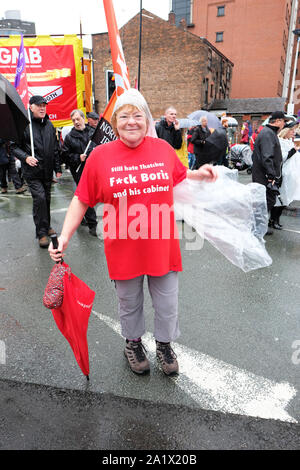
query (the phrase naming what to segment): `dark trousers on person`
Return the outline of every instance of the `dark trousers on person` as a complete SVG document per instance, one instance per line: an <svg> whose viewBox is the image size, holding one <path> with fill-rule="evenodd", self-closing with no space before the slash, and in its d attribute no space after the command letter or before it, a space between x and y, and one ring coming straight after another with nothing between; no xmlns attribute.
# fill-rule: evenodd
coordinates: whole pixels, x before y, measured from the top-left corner
<svg viewBox="0 0 300 470"><path fill-rule="evenodd" d="M2 164L4 165L0 165L0 184L2 189L7 189L8 185L7 179L6 175L8 171L9 164Z"/></svg>
<svg viewBox="0 0 300 470"><path fill-rule="evenodd" d="M85 214L84 218L89 228L92 228L97 226L97 222L96 213L94 209L95 208L88 207L88 208ZM80 172L76 172L76 170L71 169L71 172L76 185L78 185L82 171L82 169Z"/></svg>
<svg viewBox="0 0 300 470"><path fill-rule="evenodd" d="M1 188L6 189L8 188L8 180L11 179L16 190L21 188L22 186L22 182L19 176L15 167L15 163L11 161L10 162L4 165L0 165L0 182Z"/></svg>
<svg viewBox="0 0 300 470"><path fill-rule="evenodd" d="M280 220L280 216L282 215L283 209L287 206L276 206L272 208L270 212L270 219L272 223L279 224Z"/></svg>
<svg viewBox="0 0 300 470"><path fill-rule="evenodd" d="M266 192L267 208L269 213L270 213L275 205L276 201L276 196L277 196L275 191L270 190L269 188L266 188Z"/></svg>
<svg viewBox="0 0 300 470"><path fill-rule="evenodd" d="M33 199L33 219L35 224L36 230L36 237L39 239L44 236L47 236L50 226L50 213L51 191L51 185L52 181L46 181L42 179L27 179L27 183Z"/></svg>

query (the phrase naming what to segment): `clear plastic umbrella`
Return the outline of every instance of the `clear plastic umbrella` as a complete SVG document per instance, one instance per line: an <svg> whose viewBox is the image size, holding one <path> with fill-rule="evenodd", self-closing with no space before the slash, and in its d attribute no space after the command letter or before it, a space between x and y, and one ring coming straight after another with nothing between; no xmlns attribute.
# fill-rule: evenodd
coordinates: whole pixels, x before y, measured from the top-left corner
<svg viewBox="0 0 300 470"><path fill-rule="evenodd" d="M198 125L201 117L203 116L207 117L208 127L211 128L217 129L222 127L221 122L216 115L210 112L203 110L197 110L190 114L187 118L198 121Z"/></svg>
<svg viewBox="0 0 300 470"><path fill-rule="evenodd" d="M182 118L184 119L179 119L179 122L180 128L186 128L188 129L195 126L199 125L199 119L198 121L194 119Z"/></svg>

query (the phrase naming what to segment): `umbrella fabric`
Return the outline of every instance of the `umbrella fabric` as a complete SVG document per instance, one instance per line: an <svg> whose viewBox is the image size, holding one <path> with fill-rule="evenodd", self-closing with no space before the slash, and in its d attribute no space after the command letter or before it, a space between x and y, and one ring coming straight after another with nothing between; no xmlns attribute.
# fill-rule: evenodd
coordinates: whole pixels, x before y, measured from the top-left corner
<svg viewBox="0 0 300 470"><path fill-rule="evenodd" d="M0 137L5 140L10 140L19 143L21 140L25 129L29 122L27 112L19 95L13 85L1 74L0 75Z"/></svg>
<svg viewBox="0 0 300 470"><path fill-rule="evenodd" d="M238 123L236 119L232 117L227 117L229 127L230 126L238 126Z"/></svg>
<svg viewBox="0 0 300 470"><path fill-rule="evenodd" d="M188 128L194 127L198 125L199 125L199 121L191 119L185 118L181 118L183 119L179 119L179 122L180 128L185 128L190 129Z"/></svg>
<svg viewBox="0 0 300 470"><path fill-rule="evenodd" d="M211 128L217 129L222 127L221 123L217 116L214 114L204 110L197 110L190 114L187 118L198 121L199 125L199 121L202 116L206 116L207 117L208 127Z"/></svg>
<svg viewBox="0 0 300 470"><path fill-rule="evenodd" d="M52 313L55 321L58 328L69 343L73 351L76 360L84 375L89 376L89 360L87 336L88 323L95 295L95 292L90 289L85 283L67 269L69 265L62 263L66 270L64 277L64 296L62 306L56 309L52 309Z"/></svg>

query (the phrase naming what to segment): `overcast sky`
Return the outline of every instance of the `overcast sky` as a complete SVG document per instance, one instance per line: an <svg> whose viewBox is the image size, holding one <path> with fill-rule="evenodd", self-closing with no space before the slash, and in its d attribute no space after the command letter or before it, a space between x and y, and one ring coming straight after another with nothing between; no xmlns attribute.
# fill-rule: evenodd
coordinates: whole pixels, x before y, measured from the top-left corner
<svg viewBox="0 0 300 470"><path fill-rule="evenodd" d="M102 0L53 0L46 2L39 0L10 0L10 2L1 2L0 13L1 18L5 17L5 11L10 10L21 10L21 20L35 22L37 34L79 34L80 28L80 17L82 22L82 27L83 33L88 34L103 32L107 30L103 4ZM140 10L140 0L113 0L117 23L119 28ZM167 20L170 9L171 0L142 0L142 4L143 8L149 11ZM85 39L84 45L88 47L89 45ZM3 3L6 3L7 7L3 7Z"/></svg>

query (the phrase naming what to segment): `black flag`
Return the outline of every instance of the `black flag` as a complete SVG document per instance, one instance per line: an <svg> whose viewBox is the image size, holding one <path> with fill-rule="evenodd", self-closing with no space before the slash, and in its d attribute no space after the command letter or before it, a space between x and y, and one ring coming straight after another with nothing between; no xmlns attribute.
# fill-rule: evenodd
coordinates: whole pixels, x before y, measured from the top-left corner
<svg viewBox="0 0 300 470"><path fill-rule="evenodd" d="M91 139L96 145L100 145L106 143L116 140L117 138L115 135L111 125L105 118L101 117L101 118L98 123L93 135Z"/></svg>

